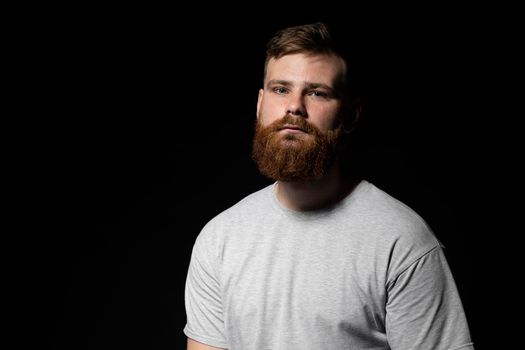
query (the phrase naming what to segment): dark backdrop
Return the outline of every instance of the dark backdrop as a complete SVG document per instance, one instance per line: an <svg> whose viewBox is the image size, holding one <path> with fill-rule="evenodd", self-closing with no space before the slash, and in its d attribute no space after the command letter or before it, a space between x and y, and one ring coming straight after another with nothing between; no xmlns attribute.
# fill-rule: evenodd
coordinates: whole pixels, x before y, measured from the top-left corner
<svg viewBox="0 0 525 350"><path fill-rule="evenodd" d="M354 6L349 9L285 11L277 7L271 15L247 8L197 9L188 12L173 6L167 9L117 8L29 8L14 12L7 31L6 97L9 106L4 115L4 152L5 224L2 237L3 330L18 348L83 349L184 349L184 283L193 241L206 221L248 194L270 183L259 175L250 157L257 92L261 85L265 43L278 27L326 18L344 24L359 40L367 78L364 91L365 117L355 136L355 163L370 181L411 206L429 222L446 249L478 350L516 345L522 326L522 297L517 282L523 279L523 259L520 247L523 208L522 143L518 123L522 116L523 77L519 54L519 27L512 10L435 8L427 9L374 9L365 13Z"/></svg>

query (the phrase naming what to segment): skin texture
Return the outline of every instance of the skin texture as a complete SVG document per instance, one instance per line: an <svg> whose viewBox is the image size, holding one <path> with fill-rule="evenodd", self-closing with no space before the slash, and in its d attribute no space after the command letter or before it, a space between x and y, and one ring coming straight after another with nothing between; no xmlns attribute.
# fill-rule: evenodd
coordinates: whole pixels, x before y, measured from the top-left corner
<svg viewBox="0 0 525 350"><path fill-rule="evenodd" d="M187 346L187 350L224 350L226 349L222 349L213 347L200 343L189 338L188 337Z"/></svg>

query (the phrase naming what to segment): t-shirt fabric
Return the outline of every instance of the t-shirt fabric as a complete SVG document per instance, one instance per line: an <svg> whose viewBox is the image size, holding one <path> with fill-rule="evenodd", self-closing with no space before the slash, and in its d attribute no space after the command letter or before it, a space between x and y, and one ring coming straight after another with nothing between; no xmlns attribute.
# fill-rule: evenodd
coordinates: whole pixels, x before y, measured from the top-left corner
<svg viewBox="0 0 525 350"><path fill-rule="evenodd" d="M301 212L291 210L280 204L275 195L275 183L252 194L210 220L198 235L194 245L186 282L185 301L187 321L184 331L187 337L211 346L233 350L406 349L473 349L462 304L442 246L423 219L410 208L364 179L348 196L336 204L321 210Z"/></svg>

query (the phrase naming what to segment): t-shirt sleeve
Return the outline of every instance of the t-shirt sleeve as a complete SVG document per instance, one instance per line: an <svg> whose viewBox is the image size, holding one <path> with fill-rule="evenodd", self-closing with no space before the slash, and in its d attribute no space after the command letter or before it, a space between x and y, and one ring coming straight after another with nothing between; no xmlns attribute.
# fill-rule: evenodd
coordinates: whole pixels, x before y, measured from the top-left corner
<svg viewBox="0 0 525 350"><path fill-rule="evenodd" d="M209 241L199 236L196 241L193 248L186 281L185 294L185 304L187 321L184 331L187 337L207 345L220 348L227 348L227 341L225 336L222 301L220 284L218 276L218 265L216 259L215 251Z"/></svg>
<svg viewBox="0 0 525 350"><path fill-rule="evenodd" d="M474 349L471 341L468 327L462 304L442 247L438 245L419 258L396 276L392 280L387 287L388 291L388 298L386 306L386 332L388 342L392 350L401 349L433 349L437 350L454 349L470 350Z"/></svg>

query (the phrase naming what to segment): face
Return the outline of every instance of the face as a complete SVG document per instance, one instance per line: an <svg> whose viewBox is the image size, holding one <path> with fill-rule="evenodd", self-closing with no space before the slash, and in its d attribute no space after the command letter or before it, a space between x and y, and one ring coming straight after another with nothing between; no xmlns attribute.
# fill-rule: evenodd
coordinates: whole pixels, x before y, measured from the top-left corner
<svg viewBox="0 0 525 350"><path fill-rule="evenodd" d="M319 129L323 133L336 128L341 122L340 118L342 105L341 97L338 90L339 83L344 71L344 62L336 56L330 55L316 55L294 54L284 56L278 59L270 59L267 66L264 88L259 91L257 107L257 117L260 124L266 126L286 115L300 117ZM292 128L281 131L285 133L294 133L298 137L306 136Z"/></svg>
<svg viewBox="0 0 525 350"><path fill-rule="evenodd" d="M344 70L344 64L340 59L334 56L320 55L308 56L301 53L270 60L268 64L264 88L260 90L257 108L257 126L254 140L253 157L262 173L275 180L290 181L305 180L310 181L322 178L335 159L342 129L341 118L342 101L337 87Z"/></svg>

